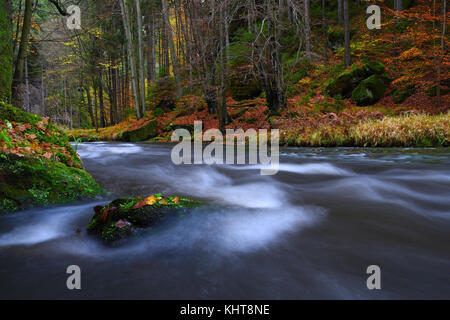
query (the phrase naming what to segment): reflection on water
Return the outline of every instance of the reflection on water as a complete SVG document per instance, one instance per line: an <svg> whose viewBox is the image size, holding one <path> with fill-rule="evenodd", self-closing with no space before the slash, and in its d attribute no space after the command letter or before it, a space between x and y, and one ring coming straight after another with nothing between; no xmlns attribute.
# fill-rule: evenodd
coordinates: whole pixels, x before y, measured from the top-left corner
<svg viewBox="0 0 450 320"><path fill-rule="evenodd" d="M78 150L88 171L113 194L104 199L28 211L0 217L0 298L142 298L229 299L254 298L272 299L285 298L450 298L450 251L447 246L450 241L450 167L449 150L390 149L339 149L286 148L281 150L279 173L275 176L260 176L261 166L199 165L174 166L170 160L170 146L149 144L92 143L79 145ZM169 195L182 195L208 201L209 205L181 218L171 220L156 229L143 230L137 237L118 247L107 247L84 232L77 234L77 228L85 229L93 213L92 208L119 196L146 195L159 192ZM83 291L69 292L65 287L65 267L77 263L82 269ZM383 290L376 292L367 290L365 270L371 264L381 265Z"/></svg>

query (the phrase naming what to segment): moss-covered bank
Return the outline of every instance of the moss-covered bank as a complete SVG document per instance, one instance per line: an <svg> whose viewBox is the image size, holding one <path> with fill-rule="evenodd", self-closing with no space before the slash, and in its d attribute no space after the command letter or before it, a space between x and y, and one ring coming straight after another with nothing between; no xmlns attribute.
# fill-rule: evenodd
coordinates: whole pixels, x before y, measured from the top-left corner
<svg viewBox="0 0 450 320"><path fill-rule="evenodd" d="M0 102L0 212L10 212L37 205L46 205L54 203L63 203L84 198L92 197L104 191L87 172L83 170L81 160L71 146L66 135L49 121L38 116L29 114L23 111Z"/></svg>
<svg viewBox="0 0 450 320"><path fill-rule="evenodd" d="M102 189L86 171L77 168L66 166L65 164L43 158L22 157L12 154L0 154L0 211L13 211L32 206L48 205L54 203L65 203L79 199L93 197L102 192Z"/></svg>

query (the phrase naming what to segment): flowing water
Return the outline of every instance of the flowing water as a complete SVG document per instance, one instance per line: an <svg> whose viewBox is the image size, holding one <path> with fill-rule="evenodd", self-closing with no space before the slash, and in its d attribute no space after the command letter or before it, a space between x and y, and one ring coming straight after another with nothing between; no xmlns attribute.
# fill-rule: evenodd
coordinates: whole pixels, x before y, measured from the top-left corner
<svg viewBox="0 0 450 320"><path fill-rule="evenodd" d="M92 143L80 145L78 149L87 170L112 194L94 201L34 209L0 217L0 298L63 298L238 299L294 299L309 298L330 299L450 298L450 150L390 149L326 149L292 148L280 149L280 172L274 176L261 176L259 166L203 165L174 166L170 159L171 145L153 144ZM93 206L106 203L119 196L149 195L154 193L186 196L207 201L213 205L199 209L181 218L168 221L157 229L146 230L123 245L114 247L106 246L84 231L93 213ZM66 286L66 267L77 264L82 270L82 291L69 291ZM370 264L381 267L381 290L367 290L367 268ZM83 232L77 235L76 228L81 228Z"/></svg>

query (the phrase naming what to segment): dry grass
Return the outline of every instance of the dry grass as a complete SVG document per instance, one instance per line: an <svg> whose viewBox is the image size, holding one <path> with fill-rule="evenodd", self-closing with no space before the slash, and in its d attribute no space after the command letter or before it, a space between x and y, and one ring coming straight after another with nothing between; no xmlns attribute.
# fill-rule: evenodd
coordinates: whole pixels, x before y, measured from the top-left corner
<svg viewBox="0 0 450 320"><path fill-rule="evenodd" d="M389 116L379 120L362 120L357 123L350 123L342 122L336 125L323 125L316 129L304 128L296 133L292 130L281 133L281 144L288 145L318 147L333 147L337 146L360 147L433 147L450 146L450 113L430 116L423 114L395 116Z"/></svg>
<svg viewBox="0 0 450 320"><path fill-rule="evenodd" d="M361 146L386 147L406 147L415 146L419 147L450 146L450 113L432 116L426 115L416 115L393 117L387 117L378 121L369 121L360 123L350 130L350 135L355 145Z"/></svg>

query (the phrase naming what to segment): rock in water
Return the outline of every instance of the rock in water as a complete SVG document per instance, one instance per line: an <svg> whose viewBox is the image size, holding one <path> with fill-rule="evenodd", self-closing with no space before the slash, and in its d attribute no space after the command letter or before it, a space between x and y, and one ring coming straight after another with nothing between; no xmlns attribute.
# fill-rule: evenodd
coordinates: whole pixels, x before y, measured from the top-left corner
<svg viewBox="0 0 450 320"><path fill-rule="evenodd" d="M186 214L190 209L202 205L202 202L180 197L164 197L160 194L156 194L146 198L139 197L121 198L115 200L105 206L98 206L94 208L95 213L87 228L88 232L100 236L104 241L108 243L129 237L135 229L152 227L158 224L168 217L176 215L180 216Z"/></svg>

